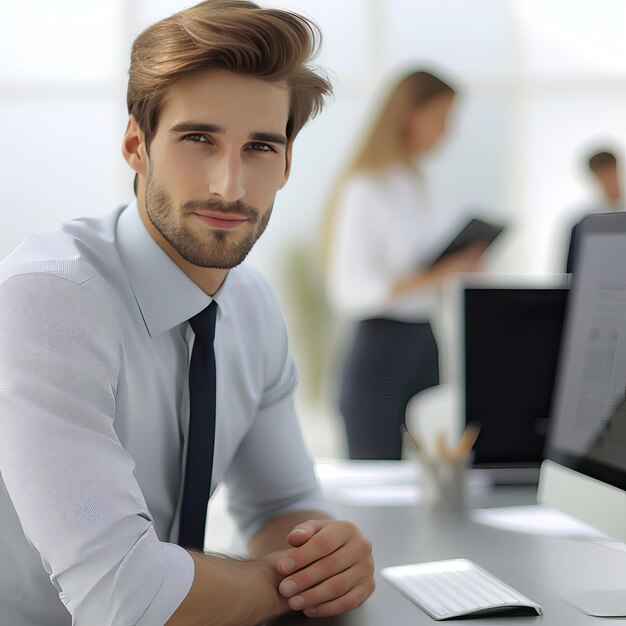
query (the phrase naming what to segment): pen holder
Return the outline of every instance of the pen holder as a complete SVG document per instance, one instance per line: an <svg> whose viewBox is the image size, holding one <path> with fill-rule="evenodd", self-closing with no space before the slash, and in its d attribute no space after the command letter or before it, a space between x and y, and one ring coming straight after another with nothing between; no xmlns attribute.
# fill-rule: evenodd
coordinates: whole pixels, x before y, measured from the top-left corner
<svg viewBox="0 0 626 626"><path fill-rule="evenodd" d="M422 479L424 498L424 503L432 512L458 515L462 515L468 506L466 497L468 468L471 464L472 454L468 454L457 458L424 457L420 459L422 467Z"/></svg>

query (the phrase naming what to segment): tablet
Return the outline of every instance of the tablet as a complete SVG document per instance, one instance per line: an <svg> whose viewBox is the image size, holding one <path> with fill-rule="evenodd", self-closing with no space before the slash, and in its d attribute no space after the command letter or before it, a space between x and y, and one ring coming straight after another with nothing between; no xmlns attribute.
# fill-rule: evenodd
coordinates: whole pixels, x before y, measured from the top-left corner
<svg viewBox="0 0 626 626"><path fill-rule="evenodd" d="M430 263L434 265L448 255L457 252L466 247L481 242L490 245L501 233L506 228L502 225L492 223L476 218L472 218L461 230L438 256Z"/></svg>

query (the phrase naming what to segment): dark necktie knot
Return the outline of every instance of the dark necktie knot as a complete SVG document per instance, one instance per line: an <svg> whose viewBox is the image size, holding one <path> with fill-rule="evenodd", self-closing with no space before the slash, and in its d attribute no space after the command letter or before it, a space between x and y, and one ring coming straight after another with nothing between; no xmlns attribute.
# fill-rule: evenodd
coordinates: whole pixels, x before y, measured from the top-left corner
<svg viewBox="0 0 626 626"><path fill-rule="evenodd" d="M214 339L217 311L217 304L214 299L208 306L193 317L188 320L196 336L198 336L210 341Z"/></svg>

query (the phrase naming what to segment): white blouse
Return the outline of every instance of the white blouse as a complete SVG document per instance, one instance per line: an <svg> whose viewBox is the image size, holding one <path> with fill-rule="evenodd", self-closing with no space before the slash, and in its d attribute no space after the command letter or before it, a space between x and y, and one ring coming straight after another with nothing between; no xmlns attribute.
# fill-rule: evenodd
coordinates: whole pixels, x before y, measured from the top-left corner
<svg viewBox="0 0 626 626"><path fill-rule="evenodd" d="M436 300L434 288L421 289L399 296L392 296L391 289L396 281L426 268L456 233L458 213L438 209L430 205L425 182L419 172L411 165L397 164L379 173L359 173L347 181L340 198L331 244L328 274L328 294L331 305L340 315L356 320L377 317L413 322L425 322L430 320Z"/></svg>

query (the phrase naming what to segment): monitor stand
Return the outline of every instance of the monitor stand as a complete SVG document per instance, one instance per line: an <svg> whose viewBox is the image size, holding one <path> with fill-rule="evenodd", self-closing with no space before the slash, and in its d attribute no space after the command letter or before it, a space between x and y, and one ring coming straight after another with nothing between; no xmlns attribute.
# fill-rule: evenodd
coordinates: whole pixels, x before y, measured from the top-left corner
<svg viewBox="0 0 626 626"><path fill-rule="evenodd" d="M529 485L537 485L539 478L539 467L498 467L478 466L473 469L473 473L478 473L485 476L491 484L498 486Z"/></svg>
<svg viewBox="0 0 626 626"><path fill-rule="evenodd" d="M569 603L582 613L592 616L599 617L626 617L626 590L620 589L614 590L597 590L581 591L572 596L565 598Z"/></svg>

